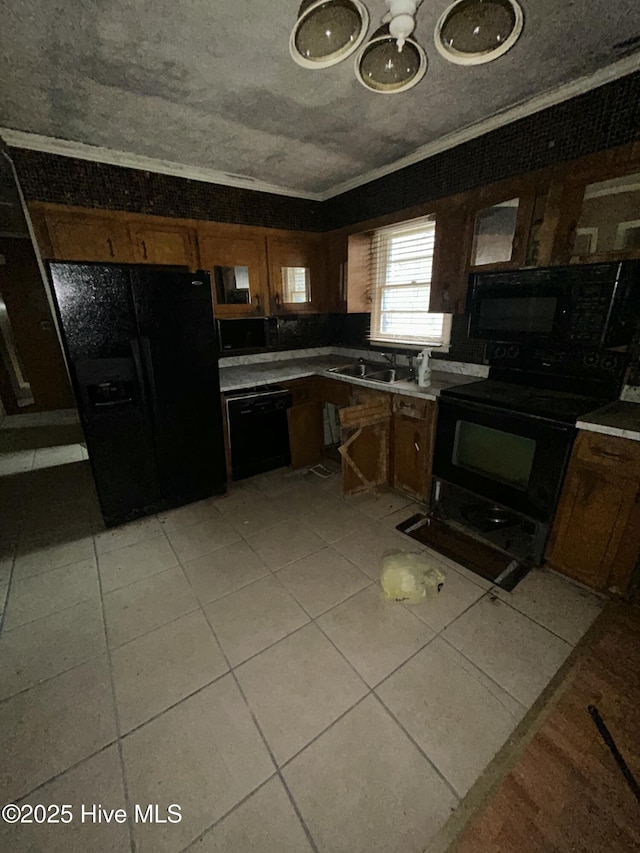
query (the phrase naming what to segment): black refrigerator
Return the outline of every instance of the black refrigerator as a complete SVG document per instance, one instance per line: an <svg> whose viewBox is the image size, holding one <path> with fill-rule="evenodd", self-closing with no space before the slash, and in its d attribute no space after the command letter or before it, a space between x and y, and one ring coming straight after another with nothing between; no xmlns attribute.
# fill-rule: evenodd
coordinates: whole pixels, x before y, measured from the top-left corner
<svg viewBox="0 0 640 853"><path fill-rule="evenodd" d="M217 358L218 354L209 276L204 272L193 273L132 265L56 262L48 266L71 377L104 520L110 526L226 491L226 476L222 416Z"/></svg>

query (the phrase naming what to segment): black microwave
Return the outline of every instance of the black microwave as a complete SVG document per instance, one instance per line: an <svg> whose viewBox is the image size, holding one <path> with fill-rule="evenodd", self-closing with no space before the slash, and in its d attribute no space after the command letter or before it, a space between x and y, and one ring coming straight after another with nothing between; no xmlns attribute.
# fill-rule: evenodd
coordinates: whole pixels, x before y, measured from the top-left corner
<svg viewBox="0 0 640 853"><path fill-rule="evenodd" d="M640 260L561 267L537 268L507 272L479 273L471 276L467 305L470 338L503 342L549 342L583 346L616 347L630 344L639 318L640 302Z"/></svg>
<svg viewBox="0 0 640 853"><path fill-rule="evenodd" d="M218 320L219 348L221 353L227 354L237 352L243 352L260 351L274 348L278 346L278 317L267 317L255 318Z"/></svg>

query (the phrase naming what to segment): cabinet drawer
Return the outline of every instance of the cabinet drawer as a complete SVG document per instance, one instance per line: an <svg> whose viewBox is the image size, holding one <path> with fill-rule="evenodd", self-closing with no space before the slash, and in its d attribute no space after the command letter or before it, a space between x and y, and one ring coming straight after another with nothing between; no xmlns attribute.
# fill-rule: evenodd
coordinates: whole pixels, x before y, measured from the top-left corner
<svg viewBox="0 0 640 853"><path fill-rule="evenodd" d="M432 401L408 396L397 395L393 395L393 412L403 414L409 417L423 419L427 417Z"/></svg>
<svg viewBox="0 0 640 853"><path fill-rule="evenodd" d="M640 474L640 442L635 442L631 440L587 431L581 431L578 436L576 443L575 454L578 459L605 469L616 469L616 475L624 478L635 477Z"/></svg>

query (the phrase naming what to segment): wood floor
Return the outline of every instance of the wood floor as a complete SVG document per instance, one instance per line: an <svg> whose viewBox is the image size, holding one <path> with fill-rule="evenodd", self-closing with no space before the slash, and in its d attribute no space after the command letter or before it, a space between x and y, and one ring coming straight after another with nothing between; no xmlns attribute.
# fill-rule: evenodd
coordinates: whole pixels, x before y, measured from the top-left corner
<svg viewBox="0 0 640 853"><path fill-rule="evenodd" d="M597 707L635 778L640 783L640 608L610 604L596 624L593 646L575 664L568 679L569 683L516 764L484 808L471 820L450 848L451 853L545 853L549 851L584 851L590 853L640 850L640 807L587 711L587 706L593 704Z"/></svg>

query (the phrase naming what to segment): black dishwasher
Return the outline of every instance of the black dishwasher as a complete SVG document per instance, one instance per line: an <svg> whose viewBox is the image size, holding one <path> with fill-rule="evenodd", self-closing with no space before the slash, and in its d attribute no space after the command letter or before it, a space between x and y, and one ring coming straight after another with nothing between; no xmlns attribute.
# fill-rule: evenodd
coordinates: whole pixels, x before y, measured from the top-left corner
<svg viewBox="0 0 640 853"><path fill-rule="evenodd" d="M288 426L287 409L292 405L292 396L290 391L278 385L266 385L225 392L228 420L233 480L241 479L287 465L291 463Z"/></svg>

